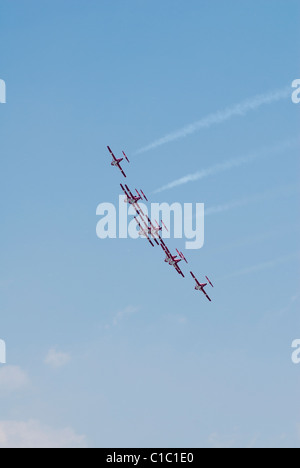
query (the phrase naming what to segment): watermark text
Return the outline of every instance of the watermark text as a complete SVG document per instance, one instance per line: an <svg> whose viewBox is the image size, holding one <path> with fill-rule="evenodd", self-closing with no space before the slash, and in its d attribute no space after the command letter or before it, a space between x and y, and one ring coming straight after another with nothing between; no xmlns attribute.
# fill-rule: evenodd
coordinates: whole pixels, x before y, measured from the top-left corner
<svg viewBox="0 0 300 468"><path fill-rule="evenodd" d="M292 88L296 88L294 92L293 90L292 97L292 102L295 104L299 104L300 102L300 79L295 79L292 84Z"/></svg>
<svg viewBox="0 0 300 468"><path fill-rule="evenodd" d="M174 203L170 205L167 203L152 203L150 209L143 203L139 202L138 206L141 214L138 218L141 226L147 226L149 217L154 225L155 220L162 220L167 227L167 230L163 227L161 231L161 238L166 239L173 238L186 240L185 247L188 250L194 250L201 249L204 244L204 203L184 203L183 205L179 203ZM138 225L134 218L137 214L135 207L126 203L126 199L122 194L119 198L119 203L118 207L111 203L103 203L99 204L96 211L96 215L102 218L97 223L96 232L98 239L114 239L118 238L123 239L127 238L136 239L140 237Z"/></svg>
<svg viewBox="0 0 300 468"><path fill-rule="evenodd" d="M6 102L6 84L4 80L0 79L0 102L1 104L5 104Z"/></svg>
<svg viewBox="0 0 300 468"><path fill-rule="evenodd" d="M292 344L292 348L295 349L292 354L292 362L295 364L300 364L300 339L295 339Z"/></svg>
<svg viewBox="0 0 300 468"><path fill-rule="evenodd" d="M6 364L6 345L5 341L0 339L0 364Z"/></svg>

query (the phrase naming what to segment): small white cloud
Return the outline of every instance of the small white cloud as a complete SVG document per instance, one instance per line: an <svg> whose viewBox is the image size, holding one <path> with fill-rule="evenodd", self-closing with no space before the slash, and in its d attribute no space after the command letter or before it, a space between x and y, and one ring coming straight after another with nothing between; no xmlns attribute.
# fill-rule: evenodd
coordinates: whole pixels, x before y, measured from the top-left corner
<svg viewBox="0 0 300 468"><path fill-rule="evenodd" d="M16 366L7 365L0 368L0 393L7 392L11 392L16 391L22 389L27 386L28 386L30 381L28 375L20 367Z"/></svg>
<svg viewBox="0 0 300 468"><path fill-rule="evenodd" d="M113 320L113 325L117 326L119 322L125 318L138 312L140 308L132 306L129 306L124 309L120 310L115 316Z"/></svg>
<svg viewBox="0 0 300 468"><path fill-rule="evenodd" d="M187 322L187 318L183 316L178 315L176 318L178 324L186 324Z"/></svg>
<svg viewBox="0 0 300 468"><path fill-rule="evenodd" d="M293 304L298 301L299 297L300 297L300 293L298 293L294 295L291 297L291 303Z"/></svg>
<svg viewBox="0 0 300 468"><path fill-rule="evenodd" d="M187 324L188 321L186 316L179 314L169 314L167 315L166 316L167 320L168 320L174 323L179 325L183 325Z"/></svg>
<svg viewBox="0 0 300 468"><path fill-rule="evenodd" d="M53 429L43 425L37 421L31 420L27 422L13 421L0 421L0 448L87 448L86 437L81 435L77 435L72 428L58 429Z"/></svg>
<svg viewBox="0 0 300 468"><path fill-rule="evenodd" d="M49 350L44 362L48 365L53 368L60 368L65 366L69 363L71 359L71 355L68 353L58 351L54 348L53 348Z"/></svg>
<svg viewBox="0 0 300 468"><path fill-rule="evenodd" d="M225 437L221 436L217 433L212 433L209 437L209 441L208 439L209 445L213 448L225 448L223 449L230 448L235 448L237 441L237 437L234 435L229 435Z"/></svg>

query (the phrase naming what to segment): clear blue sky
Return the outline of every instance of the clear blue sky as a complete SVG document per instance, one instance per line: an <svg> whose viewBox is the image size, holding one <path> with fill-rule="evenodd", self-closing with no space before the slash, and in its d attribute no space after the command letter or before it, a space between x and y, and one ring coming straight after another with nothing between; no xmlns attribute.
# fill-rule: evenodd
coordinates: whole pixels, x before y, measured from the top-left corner
<svg viewBox="0 0 300 468"><path fill-rule="evenodd" d="M35 444L85 445L93 447L300 446L299 367L291 363L291 342L299 336L299 145L259 157L249 163L152 196L151 201L204 202L207 210L218 211L206 217L205 248L188 253L190 265L198 276L210 275L215 283L212 305L194 291L191 279L182 279L162 262L161 253L142 241L96 239L97 204L118 201L120 176L109 164L108 143L117 152L125 148L130 158L129 183L144 188L148 195L169 182L220 163L280 145L299 136L299 107L284 99L136 156L135 151L175 130L252 97L289 86L299 76L299 32L300 6L297 0L208 0L148 0L63 0L15 2L0 0L0 78L7 82L7 104L0 106L1 155L0 176L1 198L0 336L7 344L7 365L0 368L0 435L0 446L22 443L32 431Z"/></svg>

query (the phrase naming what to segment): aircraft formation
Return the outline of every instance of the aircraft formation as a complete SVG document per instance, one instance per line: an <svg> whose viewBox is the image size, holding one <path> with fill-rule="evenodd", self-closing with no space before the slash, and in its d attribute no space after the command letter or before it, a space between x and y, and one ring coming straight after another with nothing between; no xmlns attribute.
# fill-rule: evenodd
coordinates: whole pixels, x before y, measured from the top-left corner
<svg viewBox="0 0 300 468"><path fill-rule="evenodd" d="M135 188L135 194L132 193L127 184L119 184L125 196L125 202L133 206L136 212L135 220L139 228L139 237L145 237L153 248L156 245L162 248L165 255L165 263L174 268L180 276L181 275L184 279L185 276L178 264L183 261L188 264L188 262L183 253L177 249L176 250L177 254L173 255L165 243L161 235L163 227L168 231L162 219L160 225L155 219L156 228L153 224L148 215L145 215L138 202L149 201L142 190L139 191ZM110 147L107 146L109 152L112 157L111 167L117 167L125 178L127 177L121 165L122 161L126 160L129 164L130 162L124 151L122 153L124 157L116 158ZM201 291L211 303L211 299L205 289L208 285L214 287L208 276L205 277L207 282L200 283L192 271L189 272L196 283L195 288L196 291Z"/></svg>

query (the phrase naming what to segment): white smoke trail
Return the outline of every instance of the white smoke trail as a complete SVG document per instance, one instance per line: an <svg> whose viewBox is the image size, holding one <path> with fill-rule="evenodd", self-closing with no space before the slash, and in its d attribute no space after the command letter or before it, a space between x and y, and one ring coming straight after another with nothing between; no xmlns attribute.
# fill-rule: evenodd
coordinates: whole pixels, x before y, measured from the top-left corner
<svg viewBox="0 0 300 468"><path fill-rule="evenodd" d="M241 270L222 278L221 280L226 280L246 275L252 273L258 272L266 269L270 269L290 261L292 261L300 258L300 252L294 252L294 253L274 259L274 260L267 261Z"/></svg>
<svg viewBox="0 0 300 468"><path fill-rule="evenodd" d="M253 98L248 99L240 103L211 114L198 121L184 127L174 132L170 133L148 145L136 151L136 154L140 154L163 145L185 137L194 133L201 129L210 127L224 122L235 116L244 116L249 112L257 109L266 104L274 103L290 96L291 92L291 87L286 87L286 88L264 94L258 95Z"/></svg>
<svg viewBox="0 0 300 468"><path fill-rule="evenodd" d="M299 191L299 187L294 185L285 186L264 192L250 197L244 198L223 204L218 205L213 207L211 207L205 210L205 216L221 213L237 208L243 207L253 203L261 202L267 200L282 196L289 196L293 195Z"/></svg>
<svg viewBox="0 0 300 468"><path fill-rule="evenodd" d="M269 156L270 155L275 155L282 152L290 149L300 143L300 138L295 138L297 139L292 139L283 141L275 146L266 147L262 149L244 156L230 159L221 163L216 164L210 167L185 176L175 180L157 189L153 192L154 194L162 192L188 183L197 181L203 179L207 177L216 175L219 173L227 171L231 169L239 167L243 165L248 164L260 158Z"/></svg>

